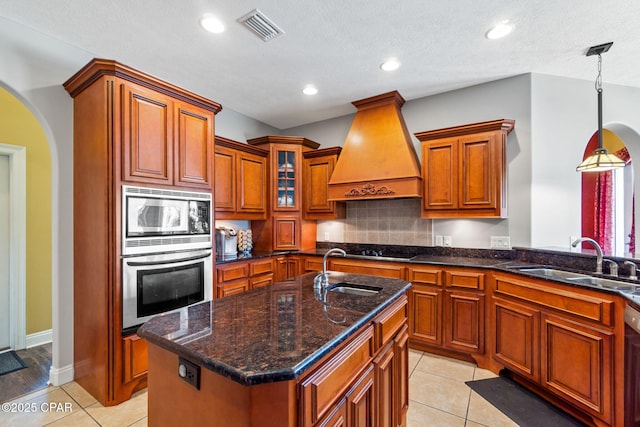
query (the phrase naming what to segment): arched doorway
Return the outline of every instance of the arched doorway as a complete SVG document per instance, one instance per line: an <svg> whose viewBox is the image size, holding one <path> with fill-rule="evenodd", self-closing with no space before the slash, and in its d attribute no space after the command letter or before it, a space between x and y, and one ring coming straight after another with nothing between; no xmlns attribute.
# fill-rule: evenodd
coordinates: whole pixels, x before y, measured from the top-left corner
<svg viewBox="0 0 640 427"><path fill-rule="evenodd" d="M598 173L582 173L582 207L581 211L582 227L582 235L593 238L600 243L606 255L634 258L637 251L636 246L637 239L635 225L637 221L635 209L634 189L639 185L635 182L640 179L634 169L632 159L635 151L636 159L640 159L640 135L625 125L621 124L611 124L603 130L603 145L610 152L614 153L627 162L627 166L616 170ZM589 141L585 149L585 157L591 154L598 144L596 131Z"/></svg>
<svg viewBox="0 0 640 427"><path fill-rule="evenodd" d="M0 80L0 142L10 146L24 148L27 153L25 162L26 188L22 191L25 201L25 211L23 218L26 224L23 243L24 259L22 268L25 276L24 296L25 312L25 320L22 326L18 326L24 336L24 343L18 347L30 347L49 342L53 344L53 360L49 378L56 386L61 383L51 376L57 365L56 338L59 334L55 319L58 308L55 296L58 290L57 269L57 253L52 249L58 246L56 229L54 225L57 221L57 199L53 196L58 193L57 153L52 131L38 110L24 96Z"/></svg>

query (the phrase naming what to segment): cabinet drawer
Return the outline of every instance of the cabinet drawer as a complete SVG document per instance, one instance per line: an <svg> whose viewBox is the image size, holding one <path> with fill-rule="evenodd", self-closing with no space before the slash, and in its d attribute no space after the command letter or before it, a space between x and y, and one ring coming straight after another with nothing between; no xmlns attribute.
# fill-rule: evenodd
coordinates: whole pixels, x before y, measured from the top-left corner
<svg viewBox="0 0 640 427"><path fill-rule="evenodd" d="M446 271L445 287L453 287L478 290L484 290L485 274L471 271Z"/></svg>
<svg viewBox="0 0 640 427"><path fill-rule="evenodd" d="M216 288L216 298L221 298L242 293L248 291L250 286L249 280L245 278L229 282L222 284L219 283Z"/></svg>
<svg viewBox="0 0 640 427"><path fill-rule="evenodd" d="M245 263L235 263L217 266L217 283L220 283L243 278L248 278L248 265L245 261Z"/></svg>
<svg viewBox="0 0 640 427"><path fill-rule="evenodd" d="M441 285L442 283L442 270L438 269L424 268L411 268L409 271L409 278L408 280L414 284Z"/></svg>
<svg viewBox="0 0 640 427"><path fill-rule="evenodd" d="M331 409L334 402L338 400L362 370L371 362L373 354L373 327L369 326L341 350L333 356L317 371L301 382L301 395L303 411L302 415L304 427L311 426L321 418Z"/></svg>
<svg viewBox="0 0 640 427"><path fill-rule="evenodd" d="M322 258L320 257L313 257L309 258L305 257L303 260L303 272L320 271L322 271Z"/></svg>
<svg viewBox="0 0 640 427"><path fill-rule="evenodd" d="M557 310L561 312L610 326L614 325L614 302L593 296L579 293L575 289L563 290L532 281L526 281L506 276L495 276L495 293L504 296L509 296Z"/></svg>
<svg viewBox="0 0 640 427"><path fill-rule="evenodd" d="M249 265L249 274L251 277L262 274L269 273L273 273L273 263L271 258L261 260L251 261Z"/></svg>
<svg viewBox="0 0 640 427"><path fill-rule="evenodd" d="M376 317L374 323L375 345L376 351L385 343L391 340L393 337L402 326L406 324L408 313L407 295L403 295L400 299L395 302L382 313Z"/></svg>
<svg viewBox="0 0 640 427"><path fill-rule="evenodd" d="M401 279L404 279L406 267L400 265L384 262L372 262L347 259L343 259L329 258L330 270L338 271L348 273L368 275Z"/></svg>
<svg viewBox="0 0 640 427"><path fill-rule="evenodd" d="M251 289L266 286L271 284L274 283L274 275L272 274L265 274L260 276L252 277L250 279L250 285Z"/></svg>
<svg viewBox="0 0 640 427"><path fill-rule="evenodd" d="M123 338L124 350L124 382L128 382L146 373L148 368L148 343L136 334Z"/></svg>

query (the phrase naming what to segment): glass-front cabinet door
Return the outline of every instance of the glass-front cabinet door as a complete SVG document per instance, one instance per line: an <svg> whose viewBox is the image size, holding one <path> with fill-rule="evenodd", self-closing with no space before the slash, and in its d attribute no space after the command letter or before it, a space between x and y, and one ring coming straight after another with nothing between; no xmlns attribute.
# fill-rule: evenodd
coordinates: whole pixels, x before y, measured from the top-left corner
<svg viewBox="0 0 640 427"><path fill-rule="evenodd" d="M277 185L276 204L277 208L296 208L298 205L298 195L296 191L296 186L298 178L297 173L297 160L295 151L277 150Z"/></svg>

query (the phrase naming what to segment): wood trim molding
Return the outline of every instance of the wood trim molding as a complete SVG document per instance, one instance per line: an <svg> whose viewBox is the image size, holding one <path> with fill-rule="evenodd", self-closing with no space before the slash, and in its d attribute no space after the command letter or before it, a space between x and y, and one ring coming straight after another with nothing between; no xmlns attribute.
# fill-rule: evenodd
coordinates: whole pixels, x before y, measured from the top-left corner
<svg viewBox="0 0 640 427"><path fill-rule="evenodd" d="M101 77L106 75L127 80L172 97L214 112L215 115L222 110L222 105L213 101L147 74L122 64L114 60L95 58L87 64L63 84L64 87L68 92L74 98L86 88Z"/></svg>
<svg viewBox="0 0 640 427"><path fill-rule="evenodd" d="M508 134L513 130L515 124L515 120L509 119L499 119L497 120L475 123L462 126L457 126L415 133L413 134L421 141L426 141L448 137L453 137L457 136L477 133L497 131L502 131Z"/></svg>

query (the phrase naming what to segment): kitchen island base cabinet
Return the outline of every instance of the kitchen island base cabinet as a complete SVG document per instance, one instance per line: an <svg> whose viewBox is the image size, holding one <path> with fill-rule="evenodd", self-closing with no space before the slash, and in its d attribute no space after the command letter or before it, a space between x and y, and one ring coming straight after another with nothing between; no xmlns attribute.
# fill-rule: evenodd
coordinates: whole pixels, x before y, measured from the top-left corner
<svg viewBox="0 0 640 427"><path fill-rule="evenodd" d="M200 369L199 389L178 376L179 355L149 342L148 388L149 392L149 426L172 426L253 427L315 427L319 426L390 427L405 427L408 404L408 359L407 296L402 295L330 353L322 358L297 378L254 385L243 385L204 367Z"/></svg>
<svg viewBox="0 0 640 427"><path fill-rule="evenodd" d="M201 369L200 390L196 389L178 376L178 355L150 343L149 355L148 392L149 396L148 411L148 421L150 426L196 426L225 427L234 426L241 427L258 426L271 427L296 426L296 411L295 406L296 386L294 381L269 383L248 387L242 385L206 369Z"/></svg>

